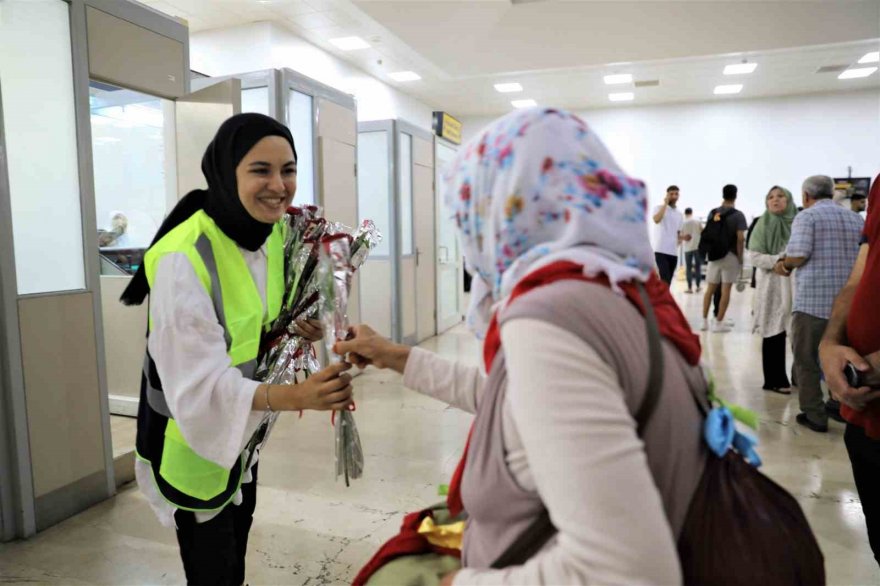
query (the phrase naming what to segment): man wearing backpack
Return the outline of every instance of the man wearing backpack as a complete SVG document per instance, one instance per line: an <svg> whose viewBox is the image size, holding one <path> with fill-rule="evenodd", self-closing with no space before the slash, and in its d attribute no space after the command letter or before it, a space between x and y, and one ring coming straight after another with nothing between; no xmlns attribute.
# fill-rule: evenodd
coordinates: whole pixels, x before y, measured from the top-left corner
<svg viewBox="0 0 880 586"><path fill-rule="evenodd" d="M734 185L728 184L723 187L723 201L722 206L711 211L700 239L700 251L708 256L707 286L703 302L703 321L701 330L705 331L710 329L708 316L712 299L717 289L721 287L721 298L718 314L711 324L711 332L729 332L731 328L724 323L725 315L729 305L732 287L741 274L743 261L745 234L748 224L744 215L735 208L738 188Z"/></svg>

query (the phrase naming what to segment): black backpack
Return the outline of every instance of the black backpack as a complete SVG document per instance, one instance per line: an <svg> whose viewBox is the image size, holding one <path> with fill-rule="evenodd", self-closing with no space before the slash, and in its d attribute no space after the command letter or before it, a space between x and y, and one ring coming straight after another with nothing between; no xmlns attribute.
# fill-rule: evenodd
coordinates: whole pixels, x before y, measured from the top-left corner
<svg viewBox="0 0 880 586"><path fill-rule="evenodd" d="M712 211L702 232L699 247L700 253L708 256L708 261L716 261L723 258L734 249L736 233L728 226L727 218L734 212L733 208L719 208Z"/></svg>

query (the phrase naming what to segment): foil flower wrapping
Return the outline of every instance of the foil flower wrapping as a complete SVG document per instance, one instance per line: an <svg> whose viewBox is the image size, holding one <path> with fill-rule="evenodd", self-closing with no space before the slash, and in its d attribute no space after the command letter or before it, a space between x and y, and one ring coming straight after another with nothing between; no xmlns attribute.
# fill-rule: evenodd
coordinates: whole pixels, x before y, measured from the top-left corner
<svg viewBox="0 0 880 586"><path fill-rule="evenodd" d="M382 239L373 222L365 221L353 235L341 231L322 239L319 256L320 316L324 330L328 356L333 360L339 360L332 349L336 341L348 339L349 333L348 304L354 272L363 264L369 253ZM353 411L341 411L335 419L335 444L336 478L344 477L346 486L350 486L350 480L359 478L363 475L364 459L362 446Z"/></svg>
<svg viewBox="0 0 880 586"><path fill-rule="evenodd" d="M347 307L354 268L351 263L351 251L352 237L346 234L339 234L322 239L319 258L320 306L320 316L324 330L328 355L333 360L341 360L332 350L335 341L347 339L348 325ZM335 419L335 448L336 478L343 476L347 487L351 480L359 478L363 475L364 462L363 451L352 411L346 410L340 412Z"/></svg>
<svg viewBox="0 0 880 586"><path fill-rule="evenodd" d="M342 224L328 221L322 217L322 209L316 206L290 207L284 219L284 295L280 313L263 337L255 379L270 384L296 384L302 382L322 368L310 342L295 333L294 326L298 320L320 318L325 325L324 338L328 345L328 355L331 360L338 359L331 349L336 340L345 338L348 326L347 305L353 273L364 261L369 253L381 240L381 235L371 221L365 221L356 232ZM336 463L337 477L359 478L363 470L363 454L353 417L350 412L342 412L338 418L334 418L337 449ZM261 444L265 442L277 418L278 413L265 413L261 427ZM324 311L325 297L322 292L330 275L333 311ZM322 269L322 258L332 254L337 265L328 264L331 270ZM328 327L326 320L332 317L334 323Z"/></svg>

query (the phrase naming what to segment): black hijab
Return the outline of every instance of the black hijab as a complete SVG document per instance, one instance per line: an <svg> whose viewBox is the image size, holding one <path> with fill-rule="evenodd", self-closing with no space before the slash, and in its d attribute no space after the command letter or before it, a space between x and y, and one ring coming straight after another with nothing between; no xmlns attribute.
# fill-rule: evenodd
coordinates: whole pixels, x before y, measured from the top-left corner
<svg viewBox="0 0 880 586"><path fill-rule="evenodd" d="M286 126L265 115L253 113L234 115L224 122L207 148L202 160L202 170L208 184L208 190L193 190L181 199L164 221L151 243L150 248L174 228L188 219L199 210L204 210L225 234L243 248L253 251L259 250L272 231L274 225L258 221L247 212L239 198L236 176L236 167L254 145L267 136L281 136L289 142L296 160L296 152L292 135ZM149 291L149 284L142 264L119 300L126 305L141 305Z"/></svg>

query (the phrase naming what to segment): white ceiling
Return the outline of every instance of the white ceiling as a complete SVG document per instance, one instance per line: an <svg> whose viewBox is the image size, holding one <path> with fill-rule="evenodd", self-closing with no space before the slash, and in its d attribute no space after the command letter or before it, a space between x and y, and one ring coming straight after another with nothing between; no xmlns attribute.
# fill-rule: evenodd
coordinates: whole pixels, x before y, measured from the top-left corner
<svg viewBox="0 0 880 586"><path fill-rule="evenodd" d="M837 80L837 73L815 73L820 66L853 64L868 51L880 50L880 0L750 1L745 0L537 1L523 3L504 0L465 1L237 0L140 0L155 9L186 20L193 32L259 21L273 21L437 109L459 116L499 114L510 110L510 99L533 98L542 104L577 109L612 106L606 95L611 91L635 91L634 105L721 99L725 100L880 87L880 73L858 80ZM660 80L660 86L639 88L603 85L602 76L614 72L634 74L636 80ZM330 38L359 35L373 46L365 51L342 52L327 42ZM723 76L723 66L744 59L758 63L755 73L743 76ZM713 86L724 83L744 83L744 92L734 96L713 96ZM523 93L502 95L493 90L493 83L515 80L524 86ZM413 82L396 82L388 78L388 72L413 69L424 79Z"/></svg>

